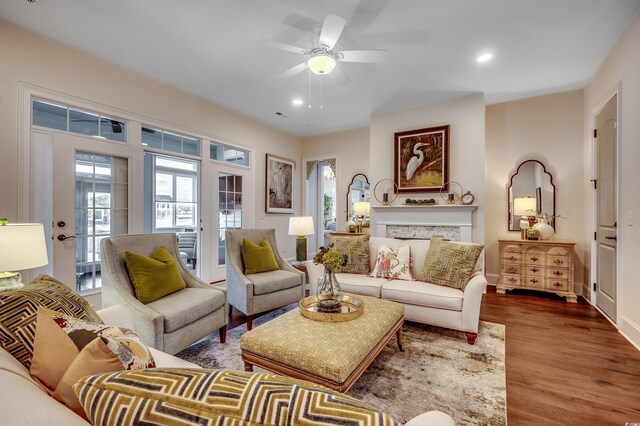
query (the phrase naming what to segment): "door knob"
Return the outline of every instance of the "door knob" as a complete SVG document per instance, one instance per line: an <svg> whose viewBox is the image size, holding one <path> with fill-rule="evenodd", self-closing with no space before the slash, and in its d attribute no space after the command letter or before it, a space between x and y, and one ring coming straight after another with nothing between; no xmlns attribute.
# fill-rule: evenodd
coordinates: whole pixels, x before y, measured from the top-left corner
<svg viewBox="0 0 640 426"><path fill-rule="evenodd" d="M64 241L68 239L72 239L77 237L75 236L68 236L61 234L62 235L58 235L57 238L60 241Z"/></svg>
<svg viewBox="0 0 640 426"><path fill-rule="evenodd" d="M61 220L62 221L58 221L57 223L57 226L62 228L66 226L66 223L65 222Z"/></svg>

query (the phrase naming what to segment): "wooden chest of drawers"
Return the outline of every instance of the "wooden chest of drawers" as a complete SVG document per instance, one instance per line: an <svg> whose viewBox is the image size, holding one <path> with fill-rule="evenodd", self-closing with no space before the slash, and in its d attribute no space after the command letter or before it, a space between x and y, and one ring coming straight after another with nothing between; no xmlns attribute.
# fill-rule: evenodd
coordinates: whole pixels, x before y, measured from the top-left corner
<svg viewBox="0 0 640 426"><path fill-rule="evenodd" d="M500 275L497 286L497 292L504 294L506 290L521 288L555 293L566 298L568 302L577 303L577 297L574 291L574 242L563 240L554 240L536 241L505 238L499 240Z"/></svg>

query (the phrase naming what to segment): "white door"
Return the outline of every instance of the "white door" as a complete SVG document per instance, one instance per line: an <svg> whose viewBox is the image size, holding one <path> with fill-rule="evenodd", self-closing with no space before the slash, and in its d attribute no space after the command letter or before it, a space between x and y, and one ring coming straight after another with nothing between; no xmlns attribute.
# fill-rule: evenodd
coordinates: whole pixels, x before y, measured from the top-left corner
<svg viewBox="0 0 640 426"><path fill-rule="evenodd" d="M252 187L251 171L245 168L225 166L215 163L213 176L214 182L211 186L212 190L211 199L215 207L211 210L215 216L210 222L214 224L210 241L212 242L211 258L212 272L212 281L218 281L226 279L226 261L225 257L226 243L225 230L248 228L253 228L253 214L254 204L252 196L255 192Z"/></svg>
<svg viewBox="0 0 640 426"><path fill-rule="evenodd" d="M32 214L36 220L43 221L45 232L51 236L49 257L50 261L49 270L57 279L85 294L96 292L101 288L100 241L105 237L127 233L129 218L128 182L129 178L128 167L129 159L116 155L118 148L114 144L96 144L93 140L78 136L60 133L49 134L34 131L32 170L33 198L46 197L47 193L51 194L49 203L40 203ZM35 164L45 167L50 164L52 172L46 177L33 168ZM87 149L98 145L103 152L98 154Z"/></svg>
<svg viewBox="0 0 640 426"><path fill-rule="evenodd" d="M596 116L596 145L597 161L596 194L597 205L596 220L597 227L596 231L597 251L596 304L611 320L616 321L616 235L617 220L616 173L617 149L617 96L614 96Z"/></svg>

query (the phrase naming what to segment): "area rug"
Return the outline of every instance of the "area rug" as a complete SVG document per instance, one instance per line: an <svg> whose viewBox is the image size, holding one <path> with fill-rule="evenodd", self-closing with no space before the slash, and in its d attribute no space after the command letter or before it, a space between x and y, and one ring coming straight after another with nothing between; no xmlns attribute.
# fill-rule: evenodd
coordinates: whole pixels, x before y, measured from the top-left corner
<svg viewBox="0 0 640 426"><path fill-rule="evenodd" d="M404 322L404 352L399 352L394 338L385 348L351 389L348 394L384 410L403 423L426 411L439 410L452 416L458 425L506 425L506 409L504 325L481 321L476 345L468 345L464 333L446 329L409 322ZM222 345L217 338L203 340L180 352L176 356L205 368L221 368L244 371L240 348L240 338L247 330L243 325L228 331L226 344ZM254 327L298 306L293 304L257 318L254 322ZM255 372L267 372L256 367Z"/></svg>

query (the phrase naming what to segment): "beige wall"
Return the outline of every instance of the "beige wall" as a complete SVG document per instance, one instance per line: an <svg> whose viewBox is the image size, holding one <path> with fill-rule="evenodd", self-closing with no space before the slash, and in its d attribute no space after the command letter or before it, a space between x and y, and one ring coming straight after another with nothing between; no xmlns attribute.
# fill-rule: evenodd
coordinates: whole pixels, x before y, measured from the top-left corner
<svg viewBox="0 0 640 426"><path fill-rule="evenodd" d="M450 164L449 174L450 180L460 183L463 188L472 192L475 196L475 203L479 206L474 214L473 237L476 242L484 242L484 195L485 161L484 149L485 143L485 106L483 94L477 94L450 101L372 116L370 129L370 180L373 185L382 179L393 179L394 133L402 131L450 124ZM436 192L427 194L414 194L431 198L440 198L440 193ZM410 194L401 194L396 204L404 197L410 196ZM374 214L371 221L375 221Z"/></svg>
<svg viewBox="0 0 640 426"><path fill-rule="evenodd" d="M265 152L295 159L298 165L303 147L300 139L202 99L153 80L19 27L0 19L0 51L2 55L0 70L0 183L0 216L5 216L14 221L19 220L18 197L18 182L21 171L18 162L18 147L27 141L18 140L18 96L19 82L23 82L86 100L165 122L219 140L254 148L255 204L256 227L276 227L279 240L289 256L295 256L295 240L287 235L288 215L265 215L264 210L264 200ZM300 210L301 190L299 184L295 189L296 211ZM296 182L300 181L300 167L297 168ZM189 77L186 65L184 79Z"/></svg>
<svg viewBox="0 0 640 426"><path fill-rule="evenodd" d="M621 89L619 103L618 120L619 142L620 149L618 153L621 178L619 182L618 237L618 304L617 321L619 330L640 347L640 281L637 268L640 249L640 191L637 186L640 181L640 169L638 163L640 153L640 13L636 13L632 21L584 90L584 139L583 144L585 173L587 177L592 176L593 118L596 106L603 101L619 83ZM593 192L586 179L583 186L583 200L582 209L587 213L583 233L588 236L593 232L592 224L593 218L591 204ZM585 256L590 255L590 247L585 247Z"/></svg>
<svg viewBox="0 0 640 426"><path fill-rule="evenodd" d="M337 169L336 173L337 181L336 194L337 230L346 230L346 192L353 176L357 173L363 173L369 177L369 128L366 127L312 137L303 139L302 162L309 160L321 160L335 158Z"/></svg>
<svg viewBox="0 0 640 426"><path fill-rule="evenodd" d="M577 292L581 291L583 279L584 247L589 244L584 233L584 212L575 206L582 205L584 175L582 162L583 118L583 90L578 90L487 106L486 113L485 241L486 247L486 270L488 282L495 284L499 274L498 253L498 238L504 236L519 237L519 232L509 232L507 222L507 188L511 177L521 162L532 159L541 161L552 176L556 191L556 213L566 217L557 219L555 238L572 240L577 243L578 262L576 269Z"/></svg>

